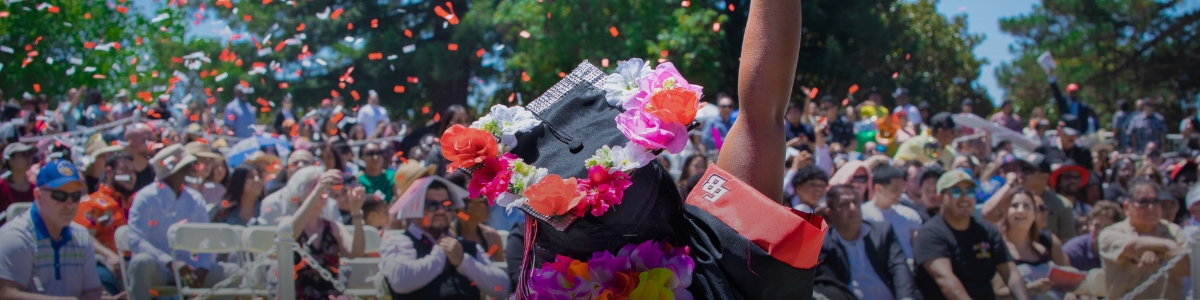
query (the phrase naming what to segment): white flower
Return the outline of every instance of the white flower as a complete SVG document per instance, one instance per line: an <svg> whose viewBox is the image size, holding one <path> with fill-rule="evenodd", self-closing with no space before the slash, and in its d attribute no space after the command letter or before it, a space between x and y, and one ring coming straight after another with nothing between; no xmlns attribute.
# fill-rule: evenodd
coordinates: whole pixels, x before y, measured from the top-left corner
<svg viewBox="0 0 1200 300"><path fill-rule="evenodd" d="M528 201L525 197L506 192L500 195L495 201L496 205L506 207L506 213L511 213L512 209Z"/></svg>
<svg viewBox="0 0 1200 300"><path fill-rule="evenodd" d="M542 168L538 168L532 165L527 164L522 161L518 160L513 162L510 168L513 170L513 176L510 180L509 188L509 192L518 195L522 194L526 188L538 182L544 177L548 175L548 169Z"/></svg>
<svg viewBox="0 0 1200 300"><path fill-rule="evenodd" d="M640 92L638 84L639 79L646 75L650 74L652 71L648 63L638 58L633 58L627 61L618 61L617 73L613 73L606 77L605 82L602 88L606 91L606 98L609 104L613 106L622 106L633 98Z"/></svg>
<svg viewBox="0 0 1200 300"><path fill-rule="evenodd" d="M624 172L630 171L645 166L655 159L655 155L642 146L632 142L628 142L624 147L620 146L614 147L611 152L611 161L614 169Z"/></svg>
<svg viewBox="0 0 1200 300"><path fill-rule="evenodd" d="M527 132L541 123L531 112L521 107L507 107L499 104L492 107L489 114L472 123L471 127L484 130L498 136L514 135L518 132Z"/></svg>
<svg viewBox="0 0 1200 300"><path fill-rule="evenodd" d="M499 140L500 149L499 149L501 153L507 153L513 149L518 144L518 140L516 139L515 135L502 135Z"/></svg>

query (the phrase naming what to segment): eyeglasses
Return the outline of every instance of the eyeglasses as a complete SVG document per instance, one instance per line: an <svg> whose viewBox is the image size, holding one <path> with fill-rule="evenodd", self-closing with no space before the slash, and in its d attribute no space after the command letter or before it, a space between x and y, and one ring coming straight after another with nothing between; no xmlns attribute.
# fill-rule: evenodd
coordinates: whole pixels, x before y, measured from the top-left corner
<svg viewBox="0 0 1200 300"><path fill-rule="evenodd" d="M1159 204L1159 200L1158 202L1157 199L1149 198L1144 198L1146 199L1141 199L1134 201L1129 202L1135 206L1142 207L1151 207Z"/></svg>
<svg viewBox="0 0 1200 300"><path fill-rule="evenodd" d="M975 187L965 188L956 187L952 187L948 189L949 193L952 198L958 198L967 197L974 198L975 194Z"/></svg>
<svg viewBox="0 0 1200 300"><path fill-rule="evenodd" d="M869 181L869 177L867 176L855 176L851 178L850 182L855 183L866 183Z"/></svg>
<svg viewBox="0 0 1200 300"><path fill-rule="evenodd" d="M302 160L294 162L293 162L289 164L289 167L296 168L304 167L305 166L312 165L314 161L308 160Z"/></svg>
<svg viewBox="0 0 1200 300"><path fill-rule="evenodd" d="M364 153L362 157L370 157L377 156L381 157L386 156L386 155L385 151L380 150L376 150L374 151L369 151Z"/></svg>
<svg viewBox="0 0 1200 300"><path fill-rule="evenodd" d="M427 200L425 203L425 210L428 212L435 212L439 210L450 211L450 206L452 205L452 201L448 200L440 201L434 201Z"/></svg>
<svg viewBox="0 0 1200 300"><path fill-rule="evenodd" d="M55 200L59 202L66 202L69 200L74 203L79 203L84 195L84 193L80 192L69 193L60 191L52 191L50 197Z"/></svg>
<svg viewBox="0 0 1200 300"><path fill-rule="evenodd" d="M733 105L718 105L718 107L723 109L728 108L733 108Z"/></svg>

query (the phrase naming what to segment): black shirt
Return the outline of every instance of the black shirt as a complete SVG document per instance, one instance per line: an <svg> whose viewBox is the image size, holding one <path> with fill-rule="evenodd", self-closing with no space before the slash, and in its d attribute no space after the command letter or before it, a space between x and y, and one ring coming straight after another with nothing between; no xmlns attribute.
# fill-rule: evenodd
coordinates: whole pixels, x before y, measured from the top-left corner
<svg viewBox="0 0 1200 300"><path fill-rule="evenodd" d="M972 299L994 299L995 297L991 281L996 274L997 265L1013 261L999 231L989 223L977 217L972 217L966 230L962 231L952 230L944 219L940 213L924 223L913 243L914 266L916 270L916 282L919 289L926 299L946 299L938 285L929 272L921 265L925 262L940 258L949 258L954 274Z"/></svg>
<svg viewBox="0 0 1200 300"><path fill-rule="evenodd" d="M1055 145L1048 144L1039 147L1034 151L1043 155L1048 159L1055 158L1070 159L1074 160L1075 164L1089 170L1094 170L1092 156L1090 149L1086 149L1076 146L1066 150L1061 149Z"/></svg>
<svg viewBox="0 0 1200 300"><path fill-rule="evenodd" d="M152 167L148 164L145 169L136 172L136 184L134 190L139 190L144 187L154 182L155 178L155 172Z"/></svg>
<svg viewBox="0 0 1200 300"><path fill-rule="evenodd" d="M806 137L810 143L815 140L814 133L812 127L807 124L801 123L794 127L789 121L786 125L785 142L802 135Z"/></svg>
<svg viewBox="0 0 1200 300"><path fill-rule="evenodd" d="M851 122L843 116L838 116L834 122L830 124L829 129L830 135L826 142L830 143L837 142L842 144L845 147L849 147L851 141L856 140L853 123Z"/></svg>

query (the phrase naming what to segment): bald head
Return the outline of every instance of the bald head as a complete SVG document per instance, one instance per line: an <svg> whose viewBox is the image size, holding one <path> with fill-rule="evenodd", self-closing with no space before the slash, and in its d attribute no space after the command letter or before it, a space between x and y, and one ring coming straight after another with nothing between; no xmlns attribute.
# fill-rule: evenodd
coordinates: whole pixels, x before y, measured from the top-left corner
<svg viewBox="0 0 1200 300"><path fill-rule="evenodd" d="M125 136L125 140L130 144L127 148L133 156L143 158L143 159L148 158L150 152L147 142L152 136L152 131L149 125L142 123L136 123L126 127Z"/></svg>

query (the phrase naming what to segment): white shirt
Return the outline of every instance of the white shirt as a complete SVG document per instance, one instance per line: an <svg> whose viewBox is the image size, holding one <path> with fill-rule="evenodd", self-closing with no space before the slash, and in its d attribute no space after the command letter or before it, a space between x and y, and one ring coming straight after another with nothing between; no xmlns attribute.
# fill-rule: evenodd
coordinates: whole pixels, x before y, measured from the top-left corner
<svg viewBox="0 0 1200 300"><path fill-rule="evenodd" d="M263 201L261 205L259 218L257 222L261 225L273 226L278 225L279 218L294 215L302 203L303 199L294 199L297 201L292 201L292 199L282 199L283 195L282 191L268 195ZM339 224L343 223L336 201L332 199L326 199L327 203L319 215L319 218L327 220Z"/></svg>
<svg viewBox="0 0 1200 300"><path fill-rule="evenodd" d="M849 262L851 281L848 286L858 299L867 299L890 300L895 299L889 287L876 272L870 263L870 260L866 253L863 238L868 235L870 229L869 226L861 226L860 233L857 239L851 241L845 240L832 226L829 233L835 236L840 244L846 252L848 262Z"/></svg>
<svg viewBox="0 0 1200 300"><path fill-rule="evenodd" d="M893 230L896 234L898 240L901 244L907 258L912 258L912 241L914 233L919 230L922 224L920 216L916 211L902 205L893 205L887 209L882 209L875 205L874 200L862 204L862 213L864 221L880 222L885 222L892 225Z"/></svg>
<svg viewBox="0 0 1200 300"><path fill-rule="evenodd" d="M390 122L386 109L378 105L372 105L368 104L368 105L361 107L358 111L357 119L359 123L363 125L364 132L368 137L374 134L380 122Z"/></svg>
<svg viewBox="0 0 1200 300"><path fill-rule="evenodd" d="M921 124L923 120L921 117L919 109L915 106L910 103L904 106L898 106L893 109L893 112L898 112L902 110L905 111L908 119L911 124Z"/></svg>
<svg viewBox="0 0 1200 300"><path fill-rule="evenodd" d="M443 272L445 267L449 266L445 252L435 246L428 255L419 258L411 240L400 230L386 230L381 245L379 270L395 293L409 293L422 288ZM463 258L456 271L469 279L486 295L499 299L506 299L511 289L508 276L503 270L492 264L490 259L477 259L464 250ZM407 232L417 237L433 240L433 236L423 231L410 221ZM476 245L476 253L487 253L480 246Z"/></svg>
<svg viewBox="0 0 1200 300"><path fill-rule="evenodd" d="M128 225L131 234L129 242L133 249L133 254L146 253L154 256L163 274L171 274L165 265L174 260L182 261L196 269L207 269L215 262L215 255L207 253L194 255L186 251L173 251L169 246L168 230L171 225L182 222L210 223L202 195L194 189L185 186L178 195L170 188L160 182L154 182L136 192L129 214Z"/></svg>

